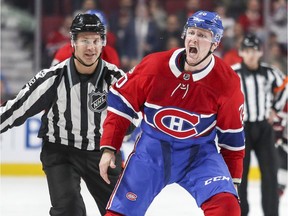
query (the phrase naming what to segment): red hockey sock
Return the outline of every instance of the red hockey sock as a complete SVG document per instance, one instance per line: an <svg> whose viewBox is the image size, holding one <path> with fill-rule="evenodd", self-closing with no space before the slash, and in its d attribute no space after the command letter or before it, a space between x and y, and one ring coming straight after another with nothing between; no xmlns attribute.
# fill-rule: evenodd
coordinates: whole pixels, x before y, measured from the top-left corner
<svg viewBox="0 0 288 216"><path fill-rule="evenodd" d="M221 193L215 195L202 204L201 208L204 212L204 216L226 216L228 215L239 216L241 215L241 211L239 203L237 199L233 194L227 193Z"/></svg>
<svg viewBox="0 0 288 216"><path fill-rule="evenodd" d="M113 212L109 210L107 210L106 214L103 216L124 216L124 215L114 212Z"/></svg>

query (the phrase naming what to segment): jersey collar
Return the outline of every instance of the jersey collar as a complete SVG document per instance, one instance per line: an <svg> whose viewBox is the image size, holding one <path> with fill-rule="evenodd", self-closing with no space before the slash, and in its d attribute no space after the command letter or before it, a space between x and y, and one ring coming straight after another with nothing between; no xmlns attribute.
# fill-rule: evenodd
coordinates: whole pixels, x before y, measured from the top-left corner
<svg viewBox="0 0 288 216"><path fill-rule="evenodd" d="M175 50L170 58L169 63L169 65L170 69L176 78L180 77L181 74L182 76L182 70L180 64L180 59L182 55L183 57L185 50L185 48L183 48ZM195 73L192 73L193 81L197 81L202 79L208 75L211 71L213 68L215 64L215 59L213 55L212 54L212 58L209 64L202 70Z"/></svg>
<svg viewBox="0 0 288 216"><path fill-rule="evenodd" d="M79 77L77 73L73 59L73 57L72 57L68 60L67 61L67 67L69 84L72 89L72 86L78 84L80 81ZM103 73L103 68L105 63L104 62L100 57L99 60L97 67L96 66L95 71L91 77L88 81L89 82L93 84L95 86L97 86L101 77Z"/></svg>

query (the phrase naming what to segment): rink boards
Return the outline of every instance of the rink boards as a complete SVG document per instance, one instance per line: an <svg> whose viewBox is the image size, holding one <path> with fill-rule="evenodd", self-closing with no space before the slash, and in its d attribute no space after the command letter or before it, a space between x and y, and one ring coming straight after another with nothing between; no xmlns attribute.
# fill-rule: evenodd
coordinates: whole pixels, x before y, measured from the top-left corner
<svg viewBox="0 0 288 216"><path fill-rule="evenodd" d="M44 175L40 161L39 157L41 148L41 140L37 136L38 130L41 122L40 120L41 114L29 118L23 125L14 128L0 135L0 140L1 156L0 154L1 166L0 170L2 175L23 176L33 176ZM251 167L249 175L249 179L253 180L257 180L260 178L260 174L256 159L253 153ZM133 147L133 144L129 143L124 143L121 150L124 158L127 158Z"/></svg>

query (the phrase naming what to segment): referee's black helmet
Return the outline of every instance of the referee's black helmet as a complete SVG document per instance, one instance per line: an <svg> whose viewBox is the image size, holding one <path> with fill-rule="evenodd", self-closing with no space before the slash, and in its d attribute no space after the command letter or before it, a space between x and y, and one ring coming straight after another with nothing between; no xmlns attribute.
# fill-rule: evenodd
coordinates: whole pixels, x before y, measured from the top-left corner
<svg viewBox="0 0 288 216"><path fill-rule="evenodd" d="M72 40L75 40L78 33L83 32L92 32L99 33L104 43L105 46L106 42L106 32L105 27L99 18L94 14L81 14L81 13L77 15L76 16L72 22L70 29L71 37Z"/></svg>
<svg viewBox="0 0 288 216"><path fill-rule="evenodd" d="M241 50L245 49L246 48L252 48L256 50L260 50L261 48L261 42L260 40L256 35L252 34L246 34L243 39L241 45Z"/></svg>

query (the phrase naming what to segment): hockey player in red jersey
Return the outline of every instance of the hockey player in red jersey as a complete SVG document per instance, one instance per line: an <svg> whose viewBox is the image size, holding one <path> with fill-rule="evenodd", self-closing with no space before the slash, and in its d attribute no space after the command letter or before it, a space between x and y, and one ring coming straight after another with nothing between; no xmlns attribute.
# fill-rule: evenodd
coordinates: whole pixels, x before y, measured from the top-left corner
<svg viewBox="0 0 288 216"><path fill-rule="evenodd" d="M195 198L197 204L203 211L206 216L240 215L240 209L236 187L241 181L244 152L243 113L244 98L240 88L240 80L236 73L226 64L212 53L219 45L223 32L222 20L216 13L207 11L199 11L189 17L184 28L182 36L185 44L185 48L156 53L146 56L141 62L114 85L108 96L108 115L104 123L104 132L100 143L102 152L102 157L99 165L102 178L108 183L110 183L107 173L108 168L115 168L115 152L119 151L125 133L136 112L142 112L143 118L141 125L142 132L135 144L135 148L128 158L122 175L119 179L108 203L106 216L124 215L129 216L143 216L154 199L166 185L176 183L182 187Z"/></svg>
<svg viewBox="0 0 288 216"><path fill-rule="evenodd" d="M106 61L110 63L114 64L118 67L120 67L120 59L116 50L117 49L115 49L107 43L103 48L101 58ZM71 57L74 49L71 45L70 41L69 43L66 44L57 51L55 55L51 65L54 65L65 60L66 59ZM101 21L104 25L106 30L107 28L107 21L103 12L99 10L90 10L85 13L90 14L95 14ZM106 31L107 37L108 42L109 40L109 33L108 35Z"/></svg>

